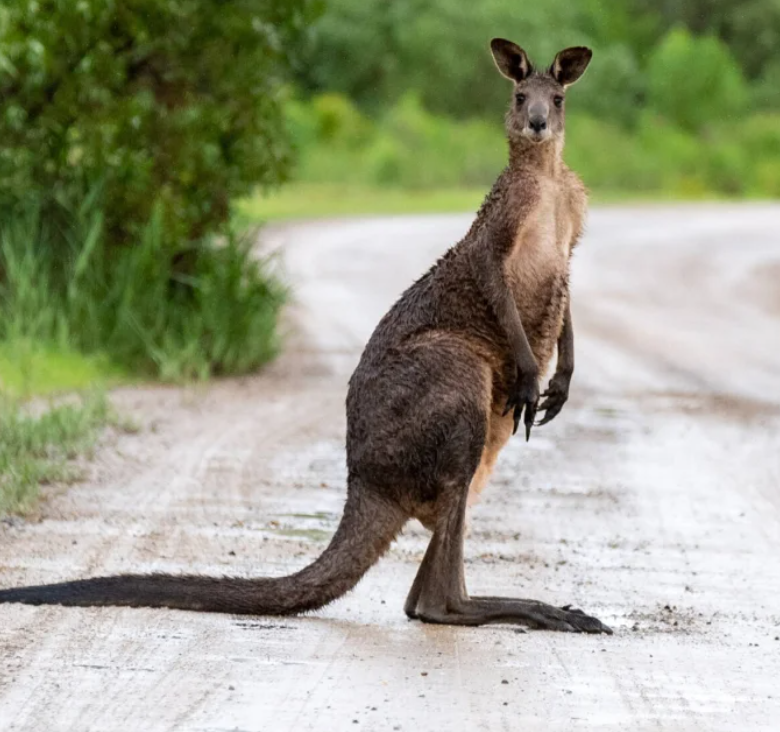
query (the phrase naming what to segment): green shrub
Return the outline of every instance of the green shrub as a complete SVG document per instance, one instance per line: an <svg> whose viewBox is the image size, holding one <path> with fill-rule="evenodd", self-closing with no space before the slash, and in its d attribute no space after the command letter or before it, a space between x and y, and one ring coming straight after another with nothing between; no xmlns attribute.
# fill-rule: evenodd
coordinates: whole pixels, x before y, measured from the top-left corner
<svg viewBox="0 0 780 732"><path fill-rule="evenodd" d="M753 98L753 105L759 109L764 110L780 110L780 84L777 83L780 76L780 57L770 64L763 75L757 81L753 86L752 94Z"/></svg>
<svg viewBox="0 0 780 732"><path fill-rule="evenodd" d="M571 108L575 110L577 115L584 113L611 123L619 123L626 127L635 122L642 107L641 100L645 93L646 79L639 66L634 54L625 44L616 44L596 49L596 63L591 64L582 83L573 87L567 94Z"/></svg>
<svg viewBox="0 0 780 732"><path fill-rule="evenodd" d="M295 48L317 0L273 2L202 0L5 0L0 15L0 211L31 203L56 212L54 201L77 207L94 180L104 182L105 235L114 241L132 240L151 218L153 206L162 202L166 229L172 241L198 238L217 229L228 217L230 200L258 185L273 185L284 178L290 161L283 129L278 85L289 64L287 49Z"/></svg>
<svg viewBox="0 0 780 732"><path fill-rule="evenodd" d="M721 136L726 139L730 145L737 145L744 151L742 175L744 182L743 190L753 195L780 197L780 113L752 115L740 125L739 134L727 129L721 131Z"/></svg>
<svg viewBox="0 0 780 732"><path fill-rule="evenodd" d="M735 120L743 119L748 101L748 90L739 67L724 44L713 36L695 37L683 28L675 28L669 32L662 42L653 52L648 62L647 72L648 82L648 100L652 109L665 116L671 121L690 130L698 130L707 125L731 117Z"/></svg>
<svg viewBox="0 0 780 732"><path fill-rule="evenodd" d="M768 77L771 67L777 62L780 37L780 5L774 0L690 0L629 0L634 24L649 24L652 36L664 33L674 26L682 24L695 33L712 32L726 43L748 78ZM604 0L587 0L592 3L600 3Z"/></svg>
<svg viewBox="0 0 780 732"><path fill-rule="evenodd" d="M586 115L570 114L567 124L566 141L564 156L568 164L581 176L590 188L611 191L642 191L660 186L659 172L637 144L635 138L618 124L606 122Z"/></svg>
<svg viewBox="0 0 780 732"><path fill-rule="evenodd" d="M376 121L365 116L344 96L329 94L315 97L309 102L296 102L289 107L289 122L299 153L300 163L295 175L299 180L318 183L343 183L424 189L490 184L506 162L506 146L500 126L477 120L459 122L434 115L424 109L416 95L408 94Z"/></svg>
<svg viewBox="0 0 780 732"><path fill-rule="evenodd" d="M253 256L251 239L228 233L222 238L207 237L187 244L170 239L163 222L161 205L156 206L135 247L115 248L106 234L105 219L97 196L91 196L78 211L60 211L55 227L36 205L0 223L0 309L0 340L14 343L29 341L58 344L65 350L75 348L87 354L105 354L125 368L167 379L203 377L216 373L244 373L269 360L277 350L276 318L286 293L270 271L268 262Z"/></svg>

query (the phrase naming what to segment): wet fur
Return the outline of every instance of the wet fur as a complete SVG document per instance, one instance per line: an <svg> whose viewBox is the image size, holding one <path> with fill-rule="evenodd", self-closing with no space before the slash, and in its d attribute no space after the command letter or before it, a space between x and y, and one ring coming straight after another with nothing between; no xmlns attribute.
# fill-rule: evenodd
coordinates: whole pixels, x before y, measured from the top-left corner
<svg viewBox="0 0 780 732"><path fill-rule="evenodd" d="M347 459L350 473L404 504L411 516L427 516L440 488L455 471L446 450L453 425L469 425L485 453L478 484L484 485L486 474L511 433L511 416L502 417L516 365L510 347L473 271L471 262L487 240L501 261L534 357L542 374L553 358L569 296L569 265L572 248L581 231L586 204L585 188L549 149L550 161L536 155L528 166L522 155L504 170L484 202L468 234L402 295L376 328L351 379L347 401ZM568 233L567 240L561 240L559 232Z"/></svg>

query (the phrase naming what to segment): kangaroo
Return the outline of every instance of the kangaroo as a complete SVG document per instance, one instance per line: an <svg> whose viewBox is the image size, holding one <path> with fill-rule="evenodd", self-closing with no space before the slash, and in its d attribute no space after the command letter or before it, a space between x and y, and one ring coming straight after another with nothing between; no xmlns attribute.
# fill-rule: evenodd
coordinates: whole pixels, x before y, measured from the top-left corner
<svg viewBox="0 0 780 732"><path fill-rule="evenodd" d="M612 633L606 625L571 606L555 607L535 600L469 596L464 579L463 546L466 507L484 487L500 451L522 421L528 441L538 411L545 413L538 426L552 421L566 403L574 366L573 337L568 285L570 256L583 228L587 194L581 181L563 162L565 90L583 75L593 53L585 46L561 50L547 71L535 70L524 50L508 40L492 39L491 50L499 71L513 82L513 97L506 121L510 160L482 205L467 235L404 293L376 327L349 382L347 401L347 498L341 523L322 556L290 577L252 579L157 575L124 575L0 591L0 602L78 606L113 605L261 615L289 615L318 609L349 591L383 554L408 520L417 517L433 534L405 604L406 616L426 622L474 626L489 623L508 623L558 631ZM539 383L557 347L557 366L540 404Z"/></svg>

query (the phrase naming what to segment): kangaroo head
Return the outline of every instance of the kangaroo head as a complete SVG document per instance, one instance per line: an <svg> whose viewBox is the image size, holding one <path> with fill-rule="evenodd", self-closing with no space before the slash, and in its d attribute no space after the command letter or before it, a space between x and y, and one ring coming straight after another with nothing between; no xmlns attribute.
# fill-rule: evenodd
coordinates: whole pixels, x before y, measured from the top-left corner
<svg viewBox="0 0 780 732"><path fill-rule="evenodd" d="M491 48L494 60L500 72L514 82L513 100L506 119L506 126L510 141L523 141L533 144L562 140L564 131L564 110L565 90L583 75L592 57L592 51L585 47L574 47L563 50L557 54L551 66L545 71L536 71L524 50L514 43L504 39L496 38L491 41Z"/></svg>

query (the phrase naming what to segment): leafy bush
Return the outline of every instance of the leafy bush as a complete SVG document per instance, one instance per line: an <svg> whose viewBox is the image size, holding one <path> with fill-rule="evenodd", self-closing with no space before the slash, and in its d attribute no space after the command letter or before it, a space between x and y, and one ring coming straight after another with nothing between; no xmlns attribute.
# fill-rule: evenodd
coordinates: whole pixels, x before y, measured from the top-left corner
<svg viewBox="0 0 780 732"><path fill-rule="evenodd" d="M745 184L747 192L756 195L780 197L780 115L766 113L752 116L742 126L738 140L745 151Z"/></svg>
<svg viewBox="0 0 780 732"><path fill-rule="evenodd" d="M642 107L641 101L646 92L646 79L633 52L625 44L615 44L598 50L597 62L591 65L582 84L572 88L567 95L576 114L585 113L612 123L617 122L627 127L636 122Z"/></svg>
<svg viewBox="0 0 780 732"><path fill-rule="evenodd" d="M156 205L136 247L113 248L105 229L105 218L97 196L93 195L76 211L60 211L56 227L34 204L11 219L0 221L0 288L0 340L13 344L28 341L58 344L66 351L74 347L84 353L105 354L126 368L167 379L203 377L213 373L240 374L268 361L277 352L276 320L286 292L269 271L267 261L258 260L251 250L251 240L228 233L224 239L207 237L185 246L170 239L164 227L161 205Z"/></svg>
<svg viewBox="0 0 780 732"><path fill-rule="evenodd" d="M769 78L770 67L777 64L780 45L780 5L774 0L741 0L737 3L721 0L631 0L634 21L650 23L654 33L664 34L673 27L681 24L695 34L712 33L725 42L747 76L752 79L762 77Z"/></svg>
<svg viewBox="0 0 780 732"><path fill-rule="evenodd" d="M420 189L480 185L490 181L505 163L505 145L500 127L478 120L458 122L433 115L424 109L416 95L406 95L376 122L365 116L345 97L331 94L313 98L310 102L297 102L289 105L290 127L300 152L296 178L308 182L340 182Z"/></svg>
<svg viewBox="0 0 780 732"><path fill-rule="evenodd" d="M151 217L153 206L162 204L166 231L173 240L203 237L227 220L230 200L255 186L276 184L285 177L289 162L278 89L290 61L286 49L295 48L317 0L274 2L195 0L5 0L0 15L0 211L32 202L58 212L54 201L76 207L96 180L104 182L104 233L116 242L134 238Z"/></svg>
<svg viewBox="0 0 780 732"><path fill-rule="evenodd" d="M677 28L672 30L654 51L649 60L647 69L649 102L652 108L673 122L690 130L696 130L730 116L740 119L745 115L749 93L739 67L724 44L713 36L694 37L685 29Z"/></svg>

